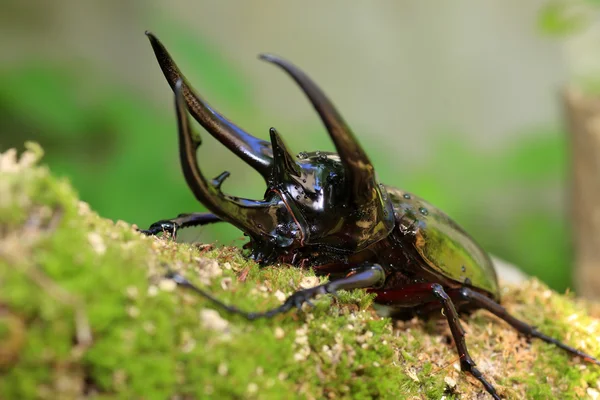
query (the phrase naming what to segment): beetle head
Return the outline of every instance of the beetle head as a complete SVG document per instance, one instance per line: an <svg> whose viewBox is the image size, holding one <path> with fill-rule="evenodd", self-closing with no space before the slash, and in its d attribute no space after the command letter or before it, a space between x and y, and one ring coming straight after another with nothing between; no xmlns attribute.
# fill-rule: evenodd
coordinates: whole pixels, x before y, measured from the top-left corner
<svg viewBox="0 0 600 400"><path fill-rule="evenodd" d="M378 184L372 164L351 131L333 105L311 79L291 63L272 55L261 55L262 59L277 65L290 75L302 89L320 116L335 145L337 153L320 152L302 153L295 157L290 153L278 132L271 127L269 142L254 137L228 120L211 107L186 84L184 78L164 47L152 34L147 33L164 74L175 93L181 165L188 184L198 200L215 214L239 228L251 237L251 244L257 254L270 256L274 253L313 247L340 253L352 253L386 237L395 226L392 206L382 186ZM207 131L261 174L267 183L265 198L259 201L229 196L221 192L221 184L229 174L225 172L210 182L205 179L197 164L196 151L201 141L189 125L188 111Z"/></svg>

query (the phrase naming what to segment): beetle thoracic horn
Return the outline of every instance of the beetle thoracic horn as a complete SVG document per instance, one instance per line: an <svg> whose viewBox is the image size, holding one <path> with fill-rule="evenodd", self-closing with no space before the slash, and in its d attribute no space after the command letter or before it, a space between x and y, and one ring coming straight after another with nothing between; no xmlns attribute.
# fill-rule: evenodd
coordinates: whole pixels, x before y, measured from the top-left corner
<svg viewBox="0 0 600 400"><path fill-rule="evenodd" d="M342 117L331 102L313 80L297 67L289 62L277 56L269 54L261 54L259 57L280 67L300 86L320 116L332 139L353 185L352 194L356 202L370 201L373 197L373 181L374 169L368 157L361 147Z"/></svg>
<svg viewBox="0 0 600 400"><path fill-rule="evenodd" d="M268 202L233 198L222 193L220 189L221 183L229 174L225 172L214 179L212 183L207 182L200 170L197 161L197 150L201 142L200 136L194 133L191 128L184 96L184 84L181 79L176 82L174 89L179 138L180 158L184 175L188 185L197 199L216 215L249 233L254 232L258 234L255 221L267 212L269 206Z"/></svg>
<svg viewBox="0 0 600 400"><path fill-rule="evenodd" d="M252 136L220 114L198 95L194 91L185 81L184 77L162 43L152 34L152 33L145 31L151 44L161 69L172 90L180 79L183 81L182 88L182 93L191 114L208 132L257 171L266 179L271 172L272 158L272 151L269 142Z"/></svg>

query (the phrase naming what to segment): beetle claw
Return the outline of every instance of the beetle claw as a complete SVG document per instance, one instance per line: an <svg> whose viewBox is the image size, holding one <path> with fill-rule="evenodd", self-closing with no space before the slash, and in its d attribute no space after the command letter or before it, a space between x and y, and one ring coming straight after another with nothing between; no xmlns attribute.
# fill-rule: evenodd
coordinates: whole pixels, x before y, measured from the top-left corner
<svg viewBox="0 0 600 400"><path fill-rule="evenodd" d="M168 233L174 240L176 237L177 231L180 225L173 221L167 220L161 220L152 224L147 230L137 229L137 231L145 235L150 236L154 236L160 233Z"/></svg>
<svg viewBox="0 0 600 400"><path fill-rule="evenodd" d="M295 306L298 310L302 310L302 306L307 303L311 307L315 306L311 299L318 293L315 289L317 288L307 289L298 291L294 293L288 298L284 304L288 304L291 306Z"/></svg>

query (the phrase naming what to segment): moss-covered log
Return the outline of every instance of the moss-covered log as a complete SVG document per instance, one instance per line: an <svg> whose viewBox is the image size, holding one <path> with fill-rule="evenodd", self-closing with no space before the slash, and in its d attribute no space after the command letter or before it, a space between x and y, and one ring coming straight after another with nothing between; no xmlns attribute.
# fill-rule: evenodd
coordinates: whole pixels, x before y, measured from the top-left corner
<svg viewBox="0 0 600 400"><path fill-rule="evenodd" d="M271 308L296 289L319 282L311 272L282 266L261 268L245 259L237 248L185 244L139 235L129 224L102 219L81 202L67 182L53 177L45 167L36 165L42 150L31 144L19 161L11 150L0 157L0 399L126 398L131 399L206 398L270 399L375 398L415 399L488 398L477 381L459 372L457 357L445 321L413 321L398 323L377 316L369 306L372 299L362 291L344 292L337 298L321 297L312 309L252 322L222 312L192 293L178 289L172 282L161 278L168 269L176 269L223 300L250 311ZM582 362L543 342L526 340L494 316L481 311L462 319L473 358L505 398L596 398L600 389L600 368ZM591 305L568 295L558 295L534 279L518 287L503 289L504 304L511 312L549 333L596 356L600 355L600 324Z"/></svg>

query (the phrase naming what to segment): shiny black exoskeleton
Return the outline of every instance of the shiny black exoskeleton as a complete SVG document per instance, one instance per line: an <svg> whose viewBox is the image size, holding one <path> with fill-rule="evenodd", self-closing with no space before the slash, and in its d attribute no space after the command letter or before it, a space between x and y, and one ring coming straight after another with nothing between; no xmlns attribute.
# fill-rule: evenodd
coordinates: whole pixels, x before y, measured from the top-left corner
<svg viewBox="0 0 600 400"><path fill-rule="evenodd" d="M272 55L260 55L262 59L283 69L303 90L319 115L336 147L337 153L321 152L301 153L294 157L287 148L278 132L271 127L269 142L254 137L222 116L191 89L164 47L152 33L147 33L161 68L175 95L181 165L187 182L197 199L213 213L184 214L172 219L159 221L143 232L152 235L168 230L174 235L181 228L223 221L233 224L249 236L250 240L246 247L252 250L252 256L261 263L283 263L312 268L319 273L331 276L328 283L294 293L279 308L259 313L247 313L222 303L175 272L169 276L180 285L192 289L228 310L252 319L272 316L300 306L317 295L360 288L376 293L375 302L386 307L397 317L417 315L424 316L442 309L448 321L459 354L462 370L475 376L496 400L501 397L477 368L468 351L457 312L483 308L499 317L527 336L540 338L586 360L600 365L598 360L541 333L529 325L511 316L499 305L500 295L496 274L489 257L467 233L442 212L416 196L379 183L372 164L347 125L330 101L311 79L291 63ZM188 112L212 135L262 175L268 187L263 200L250 200L229 196L221 191L221 184L230 175L226 172L210 181L205 178L197 164L196 151L202 140L190 127Z"/></svg>

